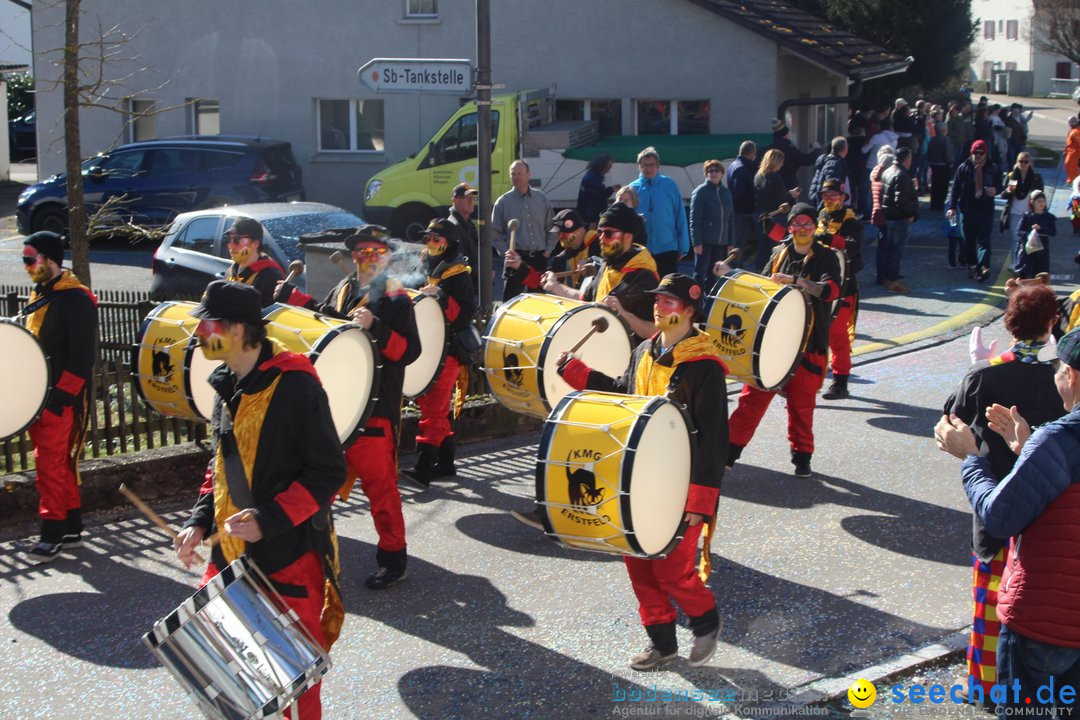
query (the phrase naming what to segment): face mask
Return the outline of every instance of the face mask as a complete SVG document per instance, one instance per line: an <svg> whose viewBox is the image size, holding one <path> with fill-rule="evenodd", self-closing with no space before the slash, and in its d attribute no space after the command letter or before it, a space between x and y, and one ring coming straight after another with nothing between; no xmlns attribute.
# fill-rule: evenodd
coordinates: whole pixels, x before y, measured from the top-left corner
<svg viewBox="0 0 1080 720"><path fill-rule="evenodd" d="M233 337L221 321L204 319L198 324L195 333L206 360L222 360L233 349Z"/></svg>
<svg viewBox="0 0 1080 720"><path fill-rule="evenodd" d="M238 265L243 265L256 254L255 248L250 245L229 245L230 259Z"/></svg>

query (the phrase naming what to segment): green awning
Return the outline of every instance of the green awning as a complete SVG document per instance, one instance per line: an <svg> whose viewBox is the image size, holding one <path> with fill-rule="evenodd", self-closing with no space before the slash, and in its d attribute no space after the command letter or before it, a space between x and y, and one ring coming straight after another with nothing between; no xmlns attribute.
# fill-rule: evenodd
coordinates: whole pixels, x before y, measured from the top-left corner
<svg viewBox="0 0 1080 720"><path fill-rule="evenodd" d="M747 133L739 134L661 136L656 135L640 136L612 136L602 139L598 143L568 150L563 153L565 158L589 161L601 154L610 154L616 163L635 163L638 154L642 149L651 145L658 150L662 164L686 167L712 159L724 159L737 157L739 147L744 140L751 140L757 144L759 151L773 142L772 134Z"/></svg>

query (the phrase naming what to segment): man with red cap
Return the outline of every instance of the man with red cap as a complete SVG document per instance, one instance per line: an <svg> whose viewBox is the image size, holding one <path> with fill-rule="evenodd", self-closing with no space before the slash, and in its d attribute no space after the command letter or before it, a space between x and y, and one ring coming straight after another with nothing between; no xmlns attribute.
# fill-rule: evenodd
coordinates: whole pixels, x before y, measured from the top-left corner
<svg viewBox="0 0 1080 720"><path fill-rule="evenodd" d="M26 272L35 284L25 309L26 326L37 338L49 360L49 392L40 417L29 427L36 467L36 484L39 495L40 539L27 554L35 564L53 561L62 550L81 547L82 522L78 470L90 403L89 393L98 332L97 299L70 270L63 269L63 245L60 236L47 230L29 235L24 242L22 258Z"/></svg>
<svg viewBox="0 0 1080 720"><path fill-rule="evenodd" d="M863 240L863 226L846 202L847 196L840 180L832 178L823 181L820 194L823 207L818 217L817 240L843 254L846 272L839 302L830 326L829 344L833 382L822 397L826 399L842 399L849 396L848 381L851 370L851 352L858 309L859 289L857 275L863 267L861 252Z"/></svg>
<svg viewBox="0 0 1080 720"><path fill-rule="evenodd" d="M242 216L237 218L225 235L229 255L232 262L226 273L225 279L254 286L259 292L264 307L273 303L277 284L284 279L284 273L279 264L262 251L263 228L260 223L252 218Z"/></svg>
<svg viewBox="0 0 1080 720"><path fill-rule="evenodd" d="M963 229L963 253L969 269L969 276L983 282L989 277L991 254L990 241L995 222L995 210L994 201L997 191L996 186L1000 173L989 156L986 143L981 139L972 143L970 156L960 164L955 173L953 184L946 204L947 208L946 216L951 219L960 213Z"/></svg>
<svg viewBox="0 0 1080 720"><path fill-rule="evenodd" d="M382 364L377 401L365 428L345 453L349 473L338 494L344 501L358 478L370 504L372 517L379 537L376 553L377 570L365 580L368 588L377 590L389 588L405 579L407 559L405 527L398 484L398 433L405 368L420 355L420 341L411 299L400 281L386 273L391 257L388 230L376 224L342 231L344 244L351 255L356 271L341 280L321 303L287 283L280 283L278 299L334 317L352 320L370 333L378 346Z"/></svg>
<svg viewBox="0 0 1080 720"><path fill-rule="evenodd" d="M776 247L762 274L770 276L773 282L794 286L804 293L810 302L812 313L811 333L795 373L782 390L787 399L788 432L795 477L808 477L812 474L811 461L814 450L813 417L817 393L824 380L830 331L831 303L840 295L838 258L832 250L816 240L814 234L817 223L817 211L807 203L798 203L790 212L788 225L789 237ZM732 468L751 438L777 391L762 391L746 383L740 395L737 407L731 417L730 448L727 467Z"/></svg>
<svg viewBox="0 0 1080 720"><path fill-rule="evenodd" d="M646 291L654 298L654 334L635 348L627 372L620 378L612 378L593 370L566 351L559 358L559 373L573 388L614 392L632 392L639 395L667 396L685 408L696 432L692 443L692 474L684 520L688 525L678 546L663 558L623 557L639 606L639 614L651 644L630 659L631 669L650 670L677 657L675 601L685 612L695 639L687 663L694 668L702 665L713 656L722 627L713 593L703 584L708 571L697 572L698 542L703 530L707 539L715 532L715 517L728 442L727 399L725 389L725 367L708 335L693 326L702 315L703 288L691 276L670 273L653 289Z"/></svg>

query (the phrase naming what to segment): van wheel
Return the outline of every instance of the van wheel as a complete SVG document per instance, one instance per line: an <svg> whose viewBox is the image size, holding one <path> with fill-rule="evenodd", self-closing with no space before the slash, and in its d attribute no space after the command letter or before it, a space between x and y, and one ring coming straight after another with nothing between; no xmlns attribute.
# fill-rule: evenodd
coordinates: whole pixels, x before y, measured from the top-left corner
<svg viewBox="0 0 1080 720"><path fill-rule="evenodd" d="M32 232L43 231L48 231L53 232L59 235L65 235L67 228L67 213L59 207L55 206L47 206L38 209L33 215L31 226Z"/></svg>
<svg viewBox="0 0 1080 720"><path fill-rule="evenodd" d="M430 220L439 216L437 211L425 205L414 204L404 206L395 213L391 225L391 233L396 237L417 243L421 242L425 231Z"/></svg>

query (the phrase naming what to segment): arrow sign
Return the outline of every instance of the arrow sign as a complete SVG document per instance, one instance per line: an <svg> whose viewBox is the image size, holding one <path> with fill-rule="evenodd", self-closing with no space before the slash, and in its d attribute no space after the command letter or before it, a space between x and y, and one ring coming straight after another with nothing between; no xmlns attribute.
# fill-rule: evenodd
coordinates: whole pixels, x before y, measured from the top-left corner
<svg viewBox="0 0 1080 720"><path fill-rule="evenodd" d="M443 93L459 95L471 94L473 86L473 68L469 59L394 58L375 58L358 69L358 79L374 91L380 93Z"/></svg>

